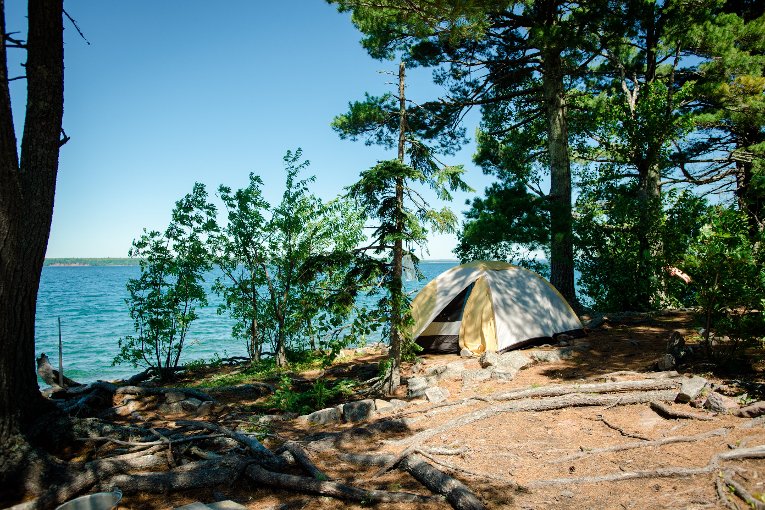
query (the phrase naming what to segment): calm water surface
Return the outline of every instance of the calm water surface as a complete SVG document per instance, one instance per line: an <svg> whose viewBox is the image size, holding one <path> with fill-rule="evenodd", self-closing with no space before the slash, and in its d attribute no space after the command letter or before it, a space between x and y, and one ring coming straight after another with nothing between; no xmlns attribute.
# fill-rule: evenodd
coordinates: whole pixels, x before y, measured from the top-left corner
<svg viewBox="0 0 765 510"><path fill-rule="evenodd" d="M36 353L47 353L54 367L58 365L58 318L61 318L64 355L64 371L67 376L82 382L90 382L99 379L111 380L132 375L140 370L128 365L110 366L118 352L117 339L135 333L125 300L127 296L126 285L128 279L138 277L140 269L136 266L87 266L67 267L45 266L43 270L37 305L36 326ZM232 322L226 315L218 315L216 310L221 301L212 292L208 292L209 306L198 310L199 318L191 326L182 356L182 360L210 359L217 353L223 357L247 355L243 341L230 338ZM421 281L407 282L408 290L417 290L445 270L455 266L457 262L425 262L419 266L426 278ZM207 281L208 291L214 277L214 273Z"/></svg>

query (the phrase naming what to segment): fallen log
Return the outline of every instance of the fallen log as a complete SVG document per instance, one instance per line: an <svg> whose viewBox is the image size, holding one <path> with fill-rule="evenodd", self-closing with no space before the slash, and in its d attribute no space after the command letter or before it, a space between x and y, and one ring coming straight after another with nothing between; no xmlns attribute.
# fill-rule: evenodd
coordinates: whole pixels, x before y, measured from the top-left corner
<svg viewBox="0 0 765 510"><path fill-rule="evenodd" d="M115 394L120 395L126 394L135 395L163 395L170 392L178 392L205 401L211 401L215 400L211 396L204 392L193 388L177 387L154 387L132 386L122 386L115 389Z"/></svg>
<svg viewBox="0 0 765 510"><path fill-rule="evenodd" d="M668 390L681 387L680 383L671 379L648 379L644 380L608 382L604 383L581 384L569 385L555 385L517 390L493 395L491 399L499 401L530 398L562 396L570 394L605 393L611 393L637 391Z"/></svg>
<svg viewBox="0 0 765 510"><path fill-rule="evenodd" d="M311 493L346 500L369 503L396 503L400 502L413 503L425 503L433 501L432 497L402 492L391 492L376 490L368 490L332 481L318 480L314 478L278 473L267 470L255 463L246 468L245 472L251 479L260 484L287 490Z"/></svg>
<svg viewBox="0 0 765 510"><path fill-rule="evenodd" d="M313 478L317 480L327 480L331 479L313 463L305 450L295 441L287 441L283 444L282 448L293 456L298 464Z"/></svg>

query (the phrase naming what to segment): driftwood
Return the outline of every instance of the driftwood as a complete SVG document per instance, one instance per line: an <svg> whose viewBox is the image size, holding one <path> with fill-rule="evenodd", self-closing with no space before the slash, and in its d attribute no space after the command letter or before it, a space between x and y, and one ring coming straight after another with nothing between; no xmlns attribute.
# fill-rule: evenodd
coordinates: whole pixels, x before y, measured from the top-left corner
<svg viewBox="0 0 765 510"><path fill-rule="evenodd" d="M60 387L59 380L59 372L53 368L49 361L49 359L45 353L42 353L37 359L37 372L46 384L56 387ZM82 386L82 384L64 376L63 379L63 390L72 387Z"/></svg>
<svg viewBox="0 0 765 510"><path fill-rule="evenodd" d="M710 421L714 418L708 416L677 409L660 402L650 402L650 408L652 409L658 414L666 418L675 419L692 419L706 421Z"/></svg>

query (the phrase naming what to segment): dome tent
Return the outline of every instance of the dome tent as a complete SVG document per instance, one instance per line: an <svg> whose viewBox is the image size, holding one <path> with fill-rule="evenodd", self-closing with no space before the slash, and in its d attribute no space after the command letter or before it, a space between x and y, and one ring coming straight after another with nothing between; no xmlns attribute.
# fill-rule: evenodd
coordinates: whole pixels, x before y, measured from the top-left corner
<svg viewBox="0 0 765 510"><path fill-rule="evenodd" d="M449 269L427 284L417 295L411 304L414 326L413 337L425 352L458 352L464 347L477 354L486 351L504 351L518 348L543 338L550 338L563 333L582 334L582 324L567 302L547 280L532 271L503 262L493 261L476 261Z"/></svg>

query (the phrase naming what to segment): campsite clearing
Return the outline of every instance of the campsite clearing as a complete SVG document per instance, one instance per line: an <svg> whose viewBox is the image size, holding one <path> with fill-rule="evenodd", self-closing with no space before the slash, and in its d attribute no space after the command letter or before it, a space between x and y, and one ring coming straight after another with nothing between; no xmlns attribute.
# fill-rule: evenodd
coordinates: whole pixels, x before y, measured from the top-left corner
<svg viewBox="0 0 765 510"><path fill-rule="evenodd" d="M712 390L745 400L762 400L756 389L762 381L761 352L752 353L752 372L735 380L698 371L704 367L680 367L680 375L650 369L665 352L667 341L674 330L690 338L693 332L689 313L674 312L654 316L640 315L608 321L585 338L572 341L570 356L552 361L537 361L518 371L511 380L471 378L469 383L453 375L430 379L430 385L446 391L447 399L436 403L421 397L407 399L405 393L376 404L378 410L368 421L311 423L303 419L266 418L251 411L258 398L216 394L217 404L205 419L235 430L258 431L265 445L275 449L287 440L297 441L328 478L368 489L432 495L400 465L387 470L380 467L411 454L464 482L488 508L641 508L733 508L733 501L744 504L734 493L735 484L757 499L765 492L765 454L757 448L765 444L765 422L759 418L743 418L711 412L688 404L669 404L667 394L676 395L692 371L709 382L690 404L701 403ZM126 495L121 508L157 508L176 507L196 501L234 500L253 510L363 508L365 504L268 488L251 481L241 480L210 489L198 489L164 496ZM477 358L466 359L451 355L424 355L420 364L408 366L407 377L449 372L435 367L463 365L465 371L485 370ZM370 354L336 365L326 371L302 374L305 379L346 377L369 372L383 356ZM145 424L172 429L193 416L169 415L159 412L159 401L138 411ZM450 503L439 499L427 502L379 504L386 509L449 509ZM661 414L649 404L659 401L685 419ZM539 352L561 351L560 346L534 347Z"/></svg>

